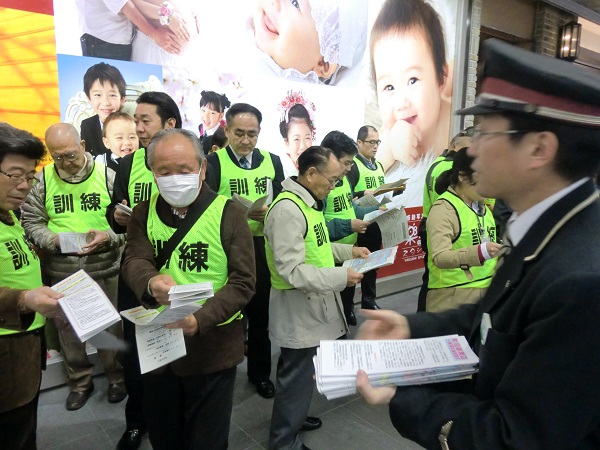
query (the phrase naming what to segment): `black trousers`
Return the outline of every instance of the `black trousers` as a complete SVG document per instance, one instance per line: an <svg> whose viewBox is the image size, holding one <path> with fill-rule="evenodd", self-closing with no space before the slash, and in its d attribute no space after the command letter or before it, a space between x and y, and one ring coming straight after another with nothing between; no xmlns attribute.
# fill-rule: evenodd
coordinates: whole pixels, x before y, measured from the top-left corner
<svg viewBox="0 0 600 450"><path fill-rule="evenodd" d="M260 236L254 236L254 242L256 269L256 292L250 302L246 305L245 312L248 319L248 353L247 357L248 377L251 382L258 383L269 379L271 372L271 344L268 333L269 313L269 301L271 285L269 269L267 264L264 237Z"/></svg>
<svg viewBox="0 0 600 450"><path fill-rule="evenodd" d="M144 393L144 404L150 440L153 450L227 450L233 400L233 393L236 374L236 366L216 373L202 375L176 376L169 365L161 374L149 373L143 375Z"/></svg>
<svg viewBox="0 0 600 450"><path fill-rule="evenodd" d="M124 379L128 394L125 407L126 427L131 428L146 429L146 424L143 409L143 402L144 392L139 362L135 332L135 324L127 320L123 320L123 331L124 339L127 344L127 349L122 356ZM121 311L139 306L134 294L119 276L118 287L118 309Z"/></svg>
<svg viewBox="0 0 600 450"><path fill-rule="evenodd" d="M360 247L366 247L372 252L380 250L382 243L382 238L379 226L375 222L372 225L368 226L366 232L358 235L357 245ZM362 297L362 301L368 301L375 300L377 296L376 291L376 287L377 269L364 273L361 283Z"/></svg>
<svg viewBox="0 0 600 450"><path fill-rule="evenodd" d="M86 56L119 60L131 61L132 44L115 44L104 41L86 33L80 37L80 41L82 50L82 55Z"/></svg>
<svg viewBox="0 0 600 450"><path fill-rule="evenodd" d="M39 392L32 401L20 407L4 412L0 413L0 450L37 450L36 442L37 414Z"/></svg>

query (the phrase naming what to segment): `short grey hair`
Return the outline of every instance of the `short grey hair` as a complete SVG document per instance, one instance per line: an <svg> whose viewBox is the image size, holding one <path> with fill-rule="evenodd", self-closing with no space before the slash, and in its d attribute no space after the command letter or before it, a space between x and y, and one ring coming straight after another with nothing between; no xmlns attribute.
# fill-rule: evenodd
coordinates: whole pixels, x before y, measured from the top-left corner
<svg viewBox="0 0 600 450"><path fill-rule="evenodd" d="M153 166L155 149L159 142L177 135L181 135L189 141L195 149L197 157L201 167L203 165L205 157L200 141L193 132L183 129L173 128L175 129L164 129L156 133L149 144L146 150L146 157L148 165L151 169Z"/></svg>

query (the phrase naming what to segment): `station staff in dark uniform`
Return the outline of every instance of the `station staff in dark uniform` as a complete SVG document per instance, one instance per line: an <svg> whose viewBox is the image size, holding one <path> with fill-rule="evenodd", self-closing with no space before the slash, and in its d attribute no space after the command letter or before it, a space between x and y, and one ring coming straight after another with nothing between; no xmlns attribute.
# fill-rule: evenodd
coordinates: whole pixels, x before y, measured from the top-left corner
<svg viewBox="0 0 600 450"><path fill-rule="evenodd" d="M400 433L427 448L458 449L533 449L558 450L598 448L600 440L600 366L596 349L600 346L598 319L600 315L600 232L600 203L593 179L600 165L600 77L570 63L530 52L490 39L484 45L485 63L481 91L476 105L459 112L481 116L470 151L480 194L488 198L501 198L514 210L504 240L508 244L486 295L477 303L443 313L402 316L386 311L368 311L371 320L366 323L361 337L415 338L456 333L465 335L480 359L478 374L466 382L464 394L428 386L372 389L364 372L358 373L358 389L371 403L389 403L391 420Z"/></svg>

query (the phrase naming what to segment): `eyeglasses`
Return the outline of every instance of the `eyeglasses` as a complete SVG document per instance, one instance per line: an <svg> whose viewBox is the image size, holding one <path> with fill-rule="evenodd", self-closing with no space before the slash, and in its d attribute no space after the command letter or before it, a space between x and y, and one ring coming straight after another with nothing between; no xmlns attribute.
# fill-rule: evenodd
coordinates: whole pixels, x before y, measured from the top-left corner
<svg viewBox="0 0 600 450"><path fill-rule="evenodd" d="M367 141L362 141L369 144L374 147L376 147L380 145L381 144L381 140L371 140Z"/></svg>
<svg viewBox="0 0 600 450"><path fill-rule="evenodd" d="M522 133L527 133L527 131L525 130L514 130L492 131L482 131L475 129L476 130L472 130L471 135L473 139L473 140L477 140L481 138L483 136L493 136L508 135Z"/></svg>
<svg viewBox="0 0 600 450"><path fill-rule="evenodd" d="M64 155L58 156L54 156L52 157L55 162L61 162L64 160L70 161L70 162L74 161L79 157L79 153L69 153Z"/></svg>
<svg viewBox="0 0 600 450"><path fill-rule="evenodd" d="M36 184L38 180L34 177L30 177L22 175L11 174L4 172L0 170L0 174L2 174L8 177L11 183L15 186L17 186L21 184L26 181L30 186L32 186Z"/></svg>
<svg viewBox="0 0 600 450"><path fill-rule="evenodd" d="M315 168L316 171L329 183L328 186L328 187L333 188L335 187L339 180L337 179L336 179L333 181L329 180L324 174L317 169Z"/></svg>
<svg viewBox="0 0 600 450"><path fill-rule="evenodd" d="M343 165L348 169L352 168L353 164L354 166L354 161L352 160L353 161L349 161L343 162Z"/></svg>

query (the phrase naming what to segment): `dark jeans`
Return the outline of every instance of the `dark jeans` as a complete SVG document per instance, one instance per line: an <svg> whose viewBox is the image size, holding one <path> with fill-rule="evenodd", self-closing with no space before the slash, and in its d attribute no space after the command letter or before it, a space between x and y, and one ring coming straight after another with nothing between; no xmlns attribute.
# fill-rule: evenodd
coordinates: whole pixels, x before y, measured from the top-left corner
<svg viewBox="0 0 600 450"><path fill-rule="evenodd" d="M130 61L132 52L132 44L112 44L85 33L80 37L80 41L82 50L82 55L86 56L102 58L120 60Z"/></svg>
<svg viewBox="0 0 600 450"><path fill-rule="evenodd" d="M149 373L143 375L144 391L144 403L150 441L154 450L227 450L233 400L233 392L236 375L236 366L216 373L202 375L176 376L169 365L161 374Z"/></svg>

